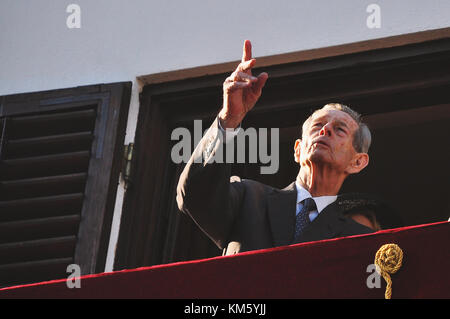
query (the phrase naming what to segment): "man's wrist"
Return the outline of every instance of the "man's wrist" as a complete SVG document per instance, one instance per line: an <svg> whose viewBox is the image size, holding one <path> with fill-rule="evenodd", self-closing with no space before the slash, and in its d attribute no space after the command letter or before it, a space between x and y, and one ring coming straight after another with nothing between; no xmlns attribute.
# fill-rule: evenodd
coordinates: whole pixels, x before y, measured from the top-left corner
<svg viewBox="0 0 450 319"><path fill-rule="evenodd" d="M234 130L240 126L240 123L241 121L226 120L219 117L219 121L222 128L226 130L226 129L233 130Z"/></svg>
<svg viewBox="0 0 450 319"><path fill-rule="evenodd" d="M239 127L241 122L242 122L242 118L240 117L231 118L230 116L227 116L221 112L218 115L219 122L222 128L225 129L231 129L233 130Z"/></svg>
<svg viewBox="0 0 450 319"><path fill-rule="evenodd" d="M220 118L218 121L218 125L220 130L225 138L224 141L226 145L230 140L231 140L238 134L241 127L239 123L238 127L233 129L229 128L224 128L221 123Z"/></svg>

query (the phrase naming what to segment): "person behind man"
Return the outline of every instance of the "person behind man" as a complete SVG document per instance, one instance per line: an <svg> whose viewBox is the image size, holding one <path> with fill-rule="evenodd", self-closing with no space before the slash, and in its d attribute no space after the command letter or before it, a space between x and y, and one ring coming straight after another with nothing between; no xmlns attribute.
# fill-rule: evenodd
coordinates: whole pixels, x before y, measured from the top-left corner
<svg viewBox="0 0 450 319"><path fill-rule="evenodd" d="M197 146L182 173L177 188L177 201L179 209L190 216L202 231L207 234L226 255L247 251L304 242L373 232L372 222L362 215L354 214L350 217L344 214L339 205L338 193L344 181L349 175L358 173L369 164L368 150L371 142L371 135L367 126L362 122L359 114L348 107L337 103L331 103L314 112L302 125L302 138L296 140L294 147L294 159L299 165L299 172L295 181L284 189L280 190L256 181L231 177L230 164L213 162L214 153L224 144L220 132L233 135L246 115L255 105L268 78L268 74L264 72L254 77L251 71L257 60L252 59L251 44L247 39L244 44L242 61L234 72L223 83L223 106L214 122Z"/></svg>

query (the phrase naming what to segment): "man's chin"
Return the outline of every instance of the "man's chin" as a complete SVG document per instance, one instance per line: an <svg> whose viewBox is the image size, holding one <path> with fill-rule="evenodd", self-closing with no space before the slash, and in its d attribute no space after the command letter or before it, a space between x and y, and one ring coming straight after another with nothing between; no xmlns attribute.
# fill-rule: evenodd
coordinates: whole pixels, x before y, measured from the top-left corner
<svg viewBox="0 0 450 319"><path fill-rule="evenodd" d="M328 152L324 152L326 151L316 149L313 153L310 154L309 159L311 162L316 164L323 163L328 163L328 164L332 163L332 161L329 156Z"/></svg>

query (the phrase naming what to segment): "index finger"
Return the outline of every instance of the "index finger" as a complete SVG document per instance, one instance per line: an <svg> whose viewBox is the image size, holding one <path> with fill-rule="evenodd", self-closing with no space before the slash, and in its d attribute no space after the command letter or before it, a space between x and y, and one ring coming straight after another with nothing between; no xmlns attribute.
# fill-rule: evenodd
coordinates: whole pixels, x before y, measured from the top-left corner
<svg viewBox="0 0 450 319"><path fill-rule="evenodd" d="M245 62L252 59L252 46L250 40L245 40L244 43L243 50L243 54L241 62Z"/></svg>

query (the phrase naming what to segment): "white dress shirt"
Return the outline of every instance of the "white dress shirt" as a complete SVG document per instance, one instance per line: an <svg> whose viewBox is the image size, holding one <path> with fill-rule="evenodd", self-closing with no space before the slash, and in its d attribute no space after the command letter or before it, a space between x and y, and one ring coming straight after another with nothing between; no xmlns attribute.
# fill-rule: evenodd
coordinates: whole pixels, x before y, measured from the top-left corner
<svg viewBox="0 0 450 319"><path fill-rule="evenodd" d="M303 206L301 202L307 198L312 198L316 204L317 210L314 210L309 213L309 217L312 222L315 219L323 209L332 203L337 200L337 195L327 196L312 197L311 194L296 181L295 185L297 190L297 200L296 215L300 212Z"/></svg>

